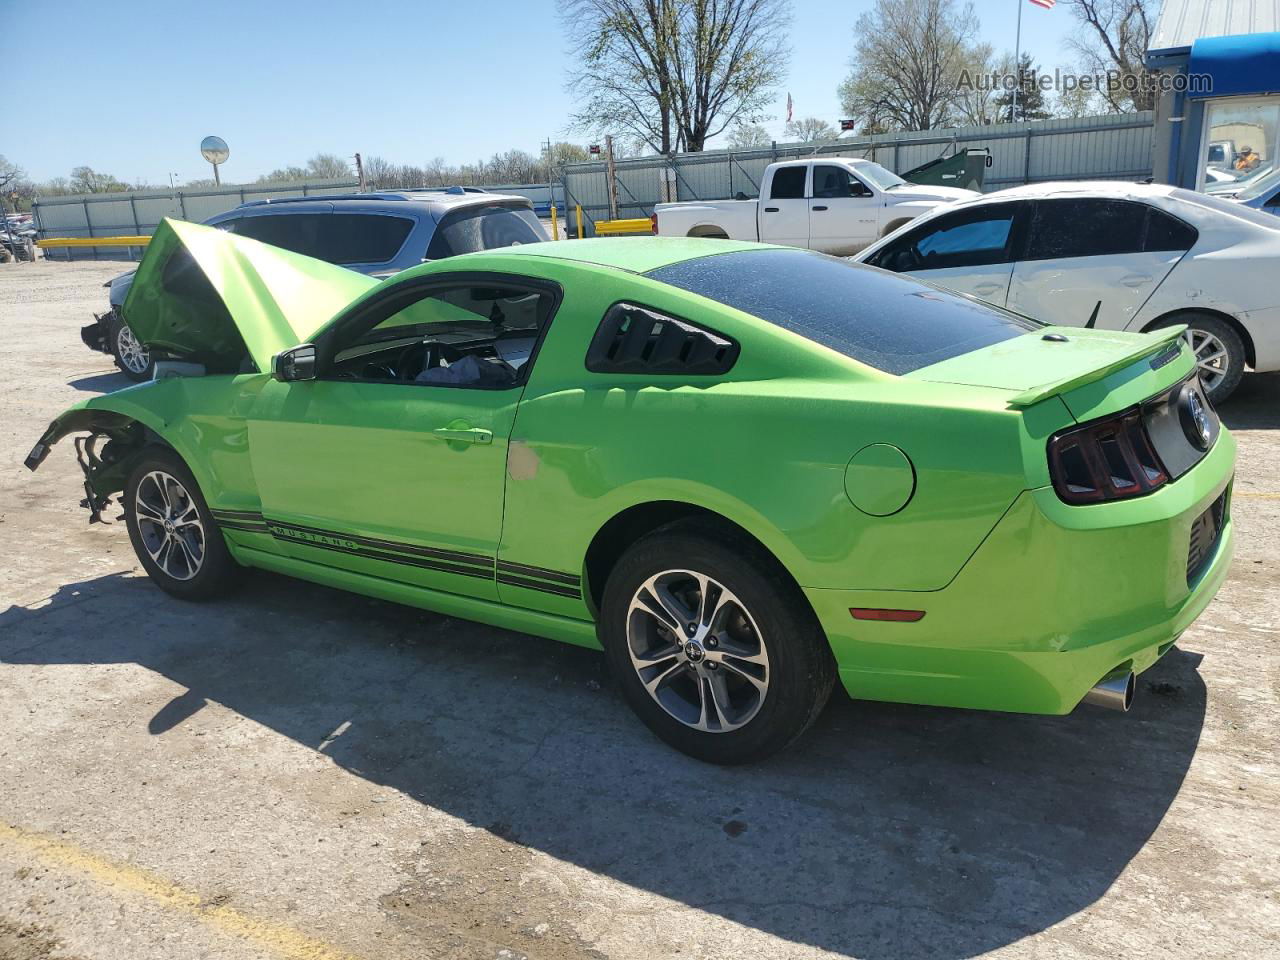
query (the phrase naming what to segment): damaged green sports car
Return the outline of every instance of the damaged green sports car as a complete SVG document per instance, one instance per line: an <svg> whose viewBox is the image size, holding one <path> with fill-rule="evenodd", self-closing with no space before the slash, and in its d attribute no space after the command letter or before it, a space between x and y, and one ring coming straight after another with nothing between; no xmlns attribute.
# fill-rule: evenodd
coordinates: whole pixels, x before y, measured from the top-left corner
<svg viewBox="0 0 1280 960"><path fill-rule="evenodd" d="M158 359L154 381L80 403L53 422L26 461L35 470L59 438L75 433L93 519L118 495L138 558L156 584L180 599L207 599L233 585L238 569L253 567L605 651L628 702L659 737L701 759L728 764L760 758L795 740L818 715L837 680L853 698L1063 715L1085 700L1127 709L1136 674L1154 665L1224 582L1232 550L1231 489L1236 445L1211 408L1177 328L1153 336L1046 326L902 276L797 249L701 239L634 238L550 243L471 254L410 269L384 282L211 228L168 221L157 232L126 302L131 326Z"/></svg>

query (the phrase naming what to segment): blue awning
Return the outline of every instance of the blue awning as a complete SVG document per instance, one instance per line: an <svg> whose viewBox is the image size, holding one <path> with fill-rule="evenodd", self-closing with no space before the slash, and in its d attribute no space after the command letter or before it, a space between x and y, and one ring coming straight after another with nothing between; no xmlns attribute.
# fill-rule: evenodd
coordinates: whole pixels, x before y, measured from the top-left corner
<svg viewBox="0 0 1280 960"><path fill-rule="evenodd" d="M1280 92L1280 32L1230 36L1206 37L1195 40L1192 46L1187 71L1189 75L1206 75L1211 82L1198 88L1193 83L1188 91L1190 97L1203 98Z"/></svg>

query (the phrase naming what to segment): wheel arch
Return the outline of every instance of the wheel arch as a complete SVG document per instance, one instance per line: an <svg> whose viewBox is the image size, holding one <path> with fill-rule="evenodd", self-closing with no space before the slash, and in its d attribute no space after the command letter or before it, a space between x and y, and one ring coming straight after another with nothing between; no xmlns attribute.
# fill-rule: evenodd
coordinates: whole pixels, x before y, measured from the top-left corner
<svg viewBox="0 0 1280 960"><path fill-rule="evenodd" d="M1197 307L1193 308L1178 308L1164 313L1145 324L1139 331L1145 333L1150 332L1160 326L1180 322L1188 322L1182 319L1199 315L1209 316L1224 322L1232 328L1240 337L1245 350L1246 361L1250 367L1256 367L1256 351L1253 339L1248 330L1236 317L1223 311L1210 308Z"/></svg>
<svg viewBox="0 0 1280 960"><path fill-rule="evenodd" d="M775 565L777 572L803 598L804 594L794 576L779 556L779 552L739 523L720 512L690 502L677 500L652 500L634 504L615 514L597 530L587 548L584 561L587 599L593 611L599 610L608 576L629 546L641 538L663 527L679 523L690 523L747 543L759 550L762 556Z"/></svg>
<svg viewBox="0 0 1280 960"><path fill-rule="evenodd" d="M729 239L728 232L722 227L718 225L709 223L698 224L690 228L686 235L687 237Z"/></svg>

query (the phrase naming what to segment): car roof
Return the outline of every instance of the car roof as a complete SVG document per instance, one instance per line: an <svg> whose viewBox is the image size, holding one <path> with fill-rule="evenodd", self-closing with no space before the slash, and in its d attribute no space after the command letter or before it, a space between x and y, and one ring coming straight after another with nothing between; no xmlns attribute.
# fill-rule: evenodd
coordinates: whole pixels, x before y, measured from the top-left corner
<svg viewBox="0 0 1280 960"><path fill-rule="evenodd" d="M874 161L867 159L825 154L815 155L795 159L778 161L771 165L779 167L804 165L816 162L829 162L834 161L849 164L855 166L865 166L872 165Z"/></svg>
<svg viewBox="0 0 1280 960"><path fill-rule="evenodd" d="M671 264L718 254L769 248L776 246L749 242L705 238L641 236L552 241L513 247L506 247L463 256L475 256L498 253L523 257L544 257L609 267L637 273L645 273Z"/></svg>
<svg viewBox="0 0 1280 960"><path fill-rule="evenodd" d="M492 193L473 188L452 187L340 194L315 194L302 197L272 198L245 202L233 209L240 211L286 208L305 211L308 205L324 206L327 210L330 204L351 205L351 209L367 209L385 206L388 211L395 209L405 211L425 209L435 215L461 207L497 203L522 205L532 209L532 201L520 195Z"/></svg>

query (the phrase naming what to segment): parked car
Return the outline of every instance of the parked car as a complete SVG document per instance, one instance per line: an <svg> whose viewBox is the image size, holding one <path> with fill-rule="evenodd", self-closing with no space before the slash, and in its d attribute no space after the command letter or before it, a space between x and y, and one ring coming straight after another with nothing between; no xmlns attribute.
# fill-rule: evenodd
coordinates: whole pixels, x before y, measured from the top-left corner
<svg viewBox="0 0 1280 960"><path fill-rule="evenodd" d="M851 254L920 215L948 202L980 196L976 191L940 186L921 186L907 182L876 163L866 160L827 156L769 164L763 176L759 200L724 200L657 204L652 220L654 233L665 236L683 236L771 242L813 249L832 254Z"/></svg>
<svg viewBox="0 0 1280 960"><path fill-rule="evenodd" d="M630 705L660 738L701 759L727 763L757 759L792 742L819 714L837 677L851 697L1035 713L1066 714L1084 700L1127 709L1136 674L1152 666L1220 589L1232 551L1230 492L1236 447L1202 391L1191 354L1174 329L1151 335L1045 326L928 284L808 251L725 241L649 238L556 242L476 253L421 265L384 282L199 225L168 222L156 233L126 305L140 339L163 359L151 384L83 401L54 420L25 461L34 471L60 437L77 432L92 517L120 490L127 529L141 564L158 587L183 600L207 599L230 586L239 567L254 567L606 651Z"/></svg>
<svg viewBox="0 0 1280 960"><path fill-rule="evenodd" d="M381 278L422 262L480 249L543 241L549 239L529 200L518 196L488 193L478 188L451 187L439 189L289 198L251 201L204 221L208 225L346 267L351 270ZM88 347L112 354L121 370L134 381L150 380L153 368L150 356L133 334L122 310L135 273L131 270L108 281L109 309L81 332Z"/></svg>
<svg viewBox="0 0 1280 960"><path fill-rule="evenodd" d="M1206 169L1206 176L1203 192L1232 199L1262 179L1272 174L1275 169L1274 165L1267 164L1247 173L1221 170L1216 171L1217 176L1211 180Z"/></svg>
<svg viewBox="0 0 1280 960"><path fill-rule="evenodd" d="M1049 323L1131 331L1150 331L1186 324L1201 377L1215 403L1223 402L1236 388L1247 367L1261 372L1280 369L1280 297L1269 270L1280 269L1280 221L1230 201L1163 185L1113 182L1040 184L999 191L928 215L856 255L857 261L926 279Z"/></svg>
<svg viewBox="0 0 1280 960"><path fill-rule="evenodd" d="M1237 153L1234 140L1224 139L1209 142L1206 161L1210 167L1233 169L1237 158Z"/></svg>
<svg viewBox="0 0 1280 960"><path fill-rule="evenodd" d="M1265 175L1249 182L1237 191L1229 195L1229 199L1250 208L1274 215L1280 215L1280 169L1271 168Z"/></svg>

